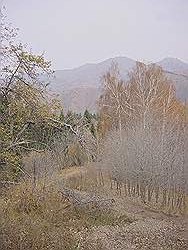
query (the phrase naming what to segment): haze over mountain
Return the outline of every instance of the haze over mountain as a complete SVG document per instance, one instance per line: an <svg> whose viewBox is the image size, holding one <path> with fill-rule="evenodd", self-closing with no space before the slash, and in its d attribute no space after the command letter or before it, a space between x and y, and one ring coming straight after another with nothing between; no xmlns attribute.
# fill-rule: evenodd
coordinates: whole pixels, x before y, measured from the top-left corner
<svg viewBox="0 0 188 250"><path fill-rule="evenodd" d="M114 57L97 64L86 64L80 67L74 69L66 70L57 70L55 73L55 77L50 86L54 92L59 94L60 98L62 98L64 104L65 110L72 110L78 112L83 112L86 108L92 112L96 112L97 102L98 98L101 92L101 78L110 67L113 62L118 64L119 70L121 75L123 79L127 79L128 72L136 65L136 61L126 57ZM188 99L188 64L178 59L174 58L166 58L156 63L165 70L167 75L173 82L177 92L177 97L183 100Z"/></svg>
<svg viewBox="0 0 188 250"><path fill-rule="evenodd" d="M175 73L184 74L188 74L188 64L176 58L167 57L162 60L156 63L159 65L166 71L170 71Z"/></svg>
<svg viewBox="0 0 188 250"><path fill-rule="evenodd" d="M172 81L176 89L177 97L183 101L187 100L188 98L188 64L176 58L166 58L156 64L160 65L164 70L165 70L167 75Z"/></svg>

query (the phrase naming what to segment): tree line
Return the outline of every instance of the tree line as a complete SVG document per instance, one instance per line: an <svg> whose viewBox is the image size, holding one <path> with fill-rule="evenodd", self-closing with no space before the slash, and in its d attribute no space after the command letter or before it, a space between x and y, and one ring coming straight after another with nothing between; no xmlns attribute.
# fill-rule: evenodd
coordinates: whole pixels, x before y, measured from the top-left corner
<svg viewBox="0 0 188 250"><path fill-rule="evenodd" d="M121 80L117 66L113 65L110 71L104 77L104 87L103 94L100 99L101 129L105 139L103 151L101 153L102 164L104 169L109 171L113 182L115 182L120 193L123 190L126 195L139 197L145 202L154 202L157 206L162 207L171 211L182 211L185 209L186 197L188 189L187 179L188 175L188 159L186 151L188 147L188 135L187 104L181 102L177 99L173 83L169 81L162 69L154 64L148 65L138 62L132 72L130 72L128 82Z"/></svg>

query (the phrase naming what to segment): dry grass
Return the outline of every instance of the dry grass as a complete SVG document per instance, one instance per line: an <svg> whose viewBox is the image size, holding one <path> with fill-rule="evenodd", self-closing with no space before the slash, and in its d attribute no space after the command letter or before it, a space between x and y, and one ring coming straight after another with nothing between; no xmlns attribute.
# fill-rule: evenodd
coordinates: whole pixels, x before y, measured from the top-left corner
<svg viewBox="0 0 188 250"><path fill-rule="evenodd" d="M129 236L134 238L135 234L131 225L135 225L139 228L141 223L147 218L148 220L153 219L154 223L158 223L163 226L163 219L167 219L165 215L146 209L145 205L132 197L126 197L123 191L117 190L115 185L111 190L111 182L108 173L102 173L93 167L89 167L64 169L61 173L48 177L38 179L34 181L28 180L23 181L9 189L0 198L0 214L1 218L0 223L0 250L18 250L33 249L44 250L48 249L61 250L66 249L70 250L75 249L82 249L86 250L91 249L106 249L105 236L110 228L108 241L114 244L114 249L116 249L116 230L121 233L124 228L131 231L125 233L125 237ZM96 194L100 197L109 198L113 198L115 201L114 207L107 211L103 211L97 208L76 207L71 201L62 197L61 191L61 183L68 188L78 190L82 194ZM164 240L168 236L164 230ZM146 222L146 228L151 224ZM155 225L153 225L151 230L155 230ZM141 239L146 237L141 235ZM179 249L187 249L185 248L176 248ZM114 232L111 237L112 230ZM173 224L171 227L174 230Z"/></svg>
<svg viewBox="0 0 188 250"><path fill-rule="evenodd" d="M74 233L71 227L67 225L67 221L69 218L68 212L66 208L68 204L64 201L62 203L62 199L55 186L54 187L51 183L45 186L43 182L38 182L35 187L28 181L20 184L8 191L3 199L1 199L0 210L1 217L0 226L0 233L1 249L53 249L72 249L75 244L76 240L74 237Z"/></svg>
<svg viewBox="0 0 188 250"><path fill-rule="evenodd" d="M71 204L69 200L63 199L61 194L59 191L59 183L63 176L66 177L65 173L61 173L59 176L59 180L57 182L57 176L50 179L41 179L34 182L30 180L25 180L6 191L0 199L0 214L1 218L0 223L0 250L14 250L37 249L41 250L52 249L57 250L70 249L78 249L80 237L84 237L84 233L94 227L103 226L112 226L125 224L131 222L127 216L123 215L117 215L110 211L107 213L96 209L92 212L87 209L81 208L76 208ZM67 174L67 182L70 181L70 186L73 181L71 178L77 178L68 171ZM86 186L86 182L82 179L84 186ZM76 176L79 176L77 172L76 170ZM89 187L91 184L87 183Z"/></svg>

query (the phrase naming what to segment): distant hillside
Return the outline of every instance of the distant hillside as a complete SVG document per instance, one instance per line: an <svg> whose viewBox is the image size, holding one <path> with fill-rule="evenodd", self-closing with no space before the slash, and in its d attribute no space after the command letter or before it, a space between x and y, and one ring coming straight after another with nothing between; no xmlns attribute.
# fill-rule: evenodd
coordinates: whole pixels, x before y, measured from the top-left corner
<svg viewBox="0 0 188 250"><path fill-rule="evenodd" d="M160 65L164 70L165 70L167 75L173 82L176 88L177 93L177 97L183 101L186 101L184 100L188 99L188 64L176 58L166 58L156 64Z"/></svg>
<svg viewBox="0 0 188 250"><path fill-rule="evenodd" d="M97 102L98 98L101 92L101 78L110 67L113 62L117 63L119 67L120 73L123 79L127 79L127 73L136 65L136 61L126 57L118 57L114 58L111 58L100 63L94 64L87 64L77 68L68 70L57 70L55 73L55 77L53 81L50 86L51 90L59 94L62 99L64 104L65 110L69 109L78 112L83 112L86 108L92 112L96 112ZM188 96L188 64L178 59L172 58L166 58L161 61L156 63L159 65L165 70L169 78L172 79L176 88L178 98L185 100Z"/></svg>
<svg viewBox="0 0 188 250"><path fill-rule="evenodd" d="M176 58L172 58L168 57L169 58L166 58L156 63L159 65L165 70L168 71L181 74L187 74L188 76L188 64Z"/></svg>

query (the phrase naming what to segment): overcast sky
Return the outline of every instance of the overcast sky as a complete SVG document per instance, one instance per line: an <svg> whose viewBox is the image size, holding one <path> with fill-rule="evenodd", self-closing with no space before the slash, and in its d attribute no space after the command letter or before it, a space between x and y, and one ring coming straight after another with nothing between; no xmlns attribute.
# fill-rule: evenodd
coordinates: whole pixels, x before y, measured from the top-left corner
<svg viewBox="0 0 188 250"><path fill-rule="evenodd" d="M72 68L87 63L101 61L110 57L121 56L126 56L131 58L148 62L160 60L165 57L176 57L188 62L188 0L2 0L6 6L8 18L15 26L20 28L20 38L24 43L28 43L36 52L45 51L48 59L52 60L54 68L59 69Z"/></svg>

